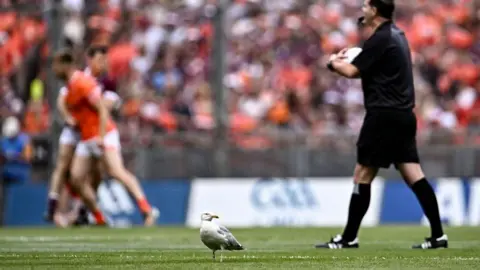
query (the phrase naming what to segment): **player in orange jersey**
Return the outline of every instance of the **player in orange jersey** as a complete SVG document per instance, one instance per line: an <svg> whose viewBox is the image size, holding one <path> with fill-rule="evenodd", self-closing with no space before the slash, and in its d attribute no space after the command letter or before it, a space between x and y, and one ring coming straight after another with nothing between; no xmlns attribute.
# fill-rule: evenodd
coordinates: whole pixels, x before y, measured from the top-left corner
<svg viewBox="0 0 480 270"><path fill-rule="evenodd" d="M51 179L48 197L48 201L46 217L46 221L53 221L57 224L65 224L65 220L68 220L69 225L73 224L78 225L84 225L88 224L88 214L87 210L81 203L81 199L73 190L68 187L68 173L76 146L80 140L80 135L74 126L74 118L66 111L64 99L68 91L67 87L62 87L57 100L57 107L63 116L66 123L61 133L59 140L59 153L54 171ZM107 69L107 47L103 46L93 46L88 49L87 54L88 67L83 71L87 74L95 77L102 87L103 97L106 106L109 111L115 110L119 108L121 104L121 100L116 91L116 84L105 76ZM77 211L72 211L78 215L73 219L70 211L67 219L61 211L57 213L57 205L61 204L65 205L68 202L59 202L59 197L63 200L71 200ZM99 170L93 170L91 182L95 191L98 187L102 179L102 176ZM64 191L60 189L66 184Z"/></svg>
<svg viewBox="0 0 480 270"><path fill-rule="evenodd" d="M64 119L65 123L59 139L59 149L55 168L50 183L46 219L48 221L55 221L56 224L64 224L66 219L63 214L56 214L57 205L61 203L66 204L66 202L59 202L59 198L65 200L72 199L74 207L79 210L77 219L74 223L79 225L88 224L88 214L84 207L81 207L81 200L77 194L68 187L68 174L75 149L80 140L80 136L79 132L75 127L75 121L65 107L64 99L68 91L67 87L62 87L58 96L57 103L57 107ZM118 108L122 101L115 91L115 84L110 80L103 76L107 70L107 61L106 57L107 49L105 46L94 46L89 48L87 54L88 66L84 72L98 79L102 87L105 104L110 111ZM101 180L101 174L97 169L92 172L92 183L95 190L96 190ZM69 223L73 223L70 214ZM66 185L64 190L61 188Z"/></svg>
<svg viewBox="0 0 480 270"><path fill-rule="evenodd" d="M71 170L71 178L74 188L80 193L86 204L94 215L98 223L102 223L102 217L91 200L91 186L83 183L85 178L89 175L92 169L96 168L101 160L108 174L123 183L136 200L140 209L144 215L144 221L147 226L154 224L158 215L158 210L152 208L147 201L137 178L125 169L121 156L119 135L114 122L110 119L108 110L103 101L100 87L93 77L75 69L71 53L61 52L56 55L54 62L54 70L58 77L67 82L68 92L65 97L65 102L67 110L78 126L81 139L75 150Z"/></svg>

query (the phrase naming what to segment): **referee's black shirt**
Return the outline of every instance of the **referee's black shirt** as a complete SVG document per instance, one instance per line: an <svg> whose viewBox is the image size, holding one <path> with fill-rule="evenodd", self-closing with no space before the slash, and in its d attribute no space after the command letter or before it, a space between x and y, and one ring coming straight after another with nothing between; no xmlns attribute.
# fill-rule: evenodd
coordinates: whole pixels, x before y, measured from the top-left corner
<svg viewBox="0 0 480 270"><path fill-rule="evenodd" d="M360 72L364 97L365 108L368 110L378 108L405 109L405 110L412 109L415 105L414 86L413 81L412 64L409 45L404 33L391 21L387 21L378 27L373 35L364 43L362 52L355 58L352 64L356 66Z"/></svg>

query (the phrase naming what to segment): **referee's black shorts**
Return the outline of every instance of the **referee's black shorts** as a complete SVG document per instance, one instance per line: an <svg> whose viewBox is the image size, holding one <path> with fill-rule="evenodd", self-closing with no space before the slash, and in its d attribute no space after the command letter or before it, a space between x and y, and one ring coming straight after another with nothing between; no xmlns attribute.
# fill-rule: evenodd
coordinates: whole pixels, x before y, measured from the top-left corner
<svg viewBox="0 0 480 270"><path fill-rule="evenodd" d="M391 164L406 163L419 163L419 158L416 143L416 138L417 122L415 114L410 110L380 109L369 109L366 114L363 125L361 129L357 144L357 163L365 166L383 168L389 168Z"/></svg>

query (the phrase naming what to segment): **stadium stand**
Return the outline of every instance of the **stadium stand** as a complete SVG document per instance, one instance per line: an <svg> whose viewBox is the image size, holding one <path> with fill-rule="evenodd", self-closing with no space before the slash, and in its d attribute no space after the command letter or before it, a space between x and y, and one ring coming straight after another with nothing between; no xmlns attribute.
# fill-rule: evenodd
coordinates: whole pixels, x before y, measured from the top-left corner
<svg viewBox="0 0 480 270"><path fill-rule="evenodd" d="M324 64L329 54L347 46L352 46L368 37L370 29L359 30L356 23L362 1L348 0L312 0L308 1L236 0L227 11L228 61L225 82L229 97L230 122L232 134L286 131L317 134L357 133L363 118L361 82L342 79L327 71ZM171 1L167 0L102 1L63 0L63 7L67 13L63 30L66 37L66 44L76 49L80 56L90 44L109 44L110 77L116 81L124 103L120 113L122 135L125 141L140 134L145 142L150 142L151 134L190 131L210 132L214 127L214 93L208 83L209 71L216 69L209 61L213 36L210 0ZM478 128L480 122L480 7L476 1L407 0L398 2L396 20L406 33L413 51L417 104L416 111L421 134L430 134L433 128L455 135ZM13 114L21 115L26 130L36 135L48 130L51 119L46 97L52 89L45 85L45 60L48 55L48 45L45 41L45 24L38 14L29 15L11 12L0 14L1 117ZM246 148L269 147L266 137L234 137L238 145ZM20 89L15 78L21 64L39 58L28 66L24 90ZM299 106L314 120L308 125L298 113ZM443 136L442 141L462 143L461 136ZM424 142L435 143L432 138Z"/></svg>

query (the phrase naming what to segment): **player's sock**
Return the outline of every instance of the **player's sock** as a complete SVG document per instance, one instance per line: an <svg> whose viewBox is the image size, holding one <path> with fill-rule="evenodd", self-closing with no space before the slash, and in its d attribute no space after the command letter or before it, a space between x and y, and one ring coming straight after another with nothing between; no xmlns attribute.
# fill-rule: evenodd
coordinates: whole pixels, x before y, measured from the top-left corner
<svg viewBox="0 0 480 270"><path fill-rule="evenodd" d="M58 203L58 199L59 195L56 193L54 192L50 192L48 196L47 215L46 219L48 220L52 220L54 215L57 208Z"/></svg>
<svg viewBox="0 0 480 270"><path fill-rule="evenodd" d="M97 210L92 213L94 217L95 221L97 225L106 225L106 220L104 216L101 211Z"/></svg>
<svg viewBox="0 0 480 270"><path fill-rule="evenodd" d="M411 188L415 194L425 214L429 221L433 238L438 238L443 236L443 231L441 222L440 217L438 204L437 199L435 193L433 189L429 183L426 178L422 178L422 179L413 184Z"/></svg>
<svg viewBox="0 0 480 270"><path fill-rule="evenodd" d="M147 214L150 213L151 209L151 205L149 203L146 199L147 198L141 198L143 199L139 199L137 202L139 208L143 214Z"/></svg>
<svg viewBox="0 0 480 270"><path fill-rule="evenodd" d="M356 238L361 222L369 207L371 190L371 184L355 184L353 193L352 194L350 202L348 218L347 224L343 233L342 238L346 241L352 241Z"/></svg>
<svg viewBox="0 0 480 270"><path fill-rule="evenodd" d="M58 199L59 195L58 193L54 192L50 192L48 195L48 197L54 199Z"/></svg>

